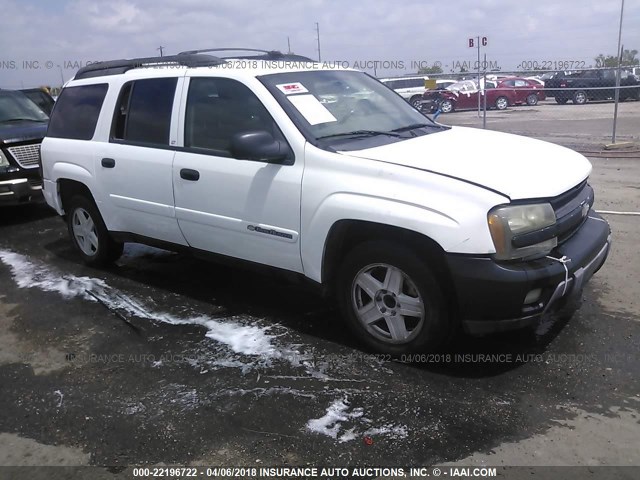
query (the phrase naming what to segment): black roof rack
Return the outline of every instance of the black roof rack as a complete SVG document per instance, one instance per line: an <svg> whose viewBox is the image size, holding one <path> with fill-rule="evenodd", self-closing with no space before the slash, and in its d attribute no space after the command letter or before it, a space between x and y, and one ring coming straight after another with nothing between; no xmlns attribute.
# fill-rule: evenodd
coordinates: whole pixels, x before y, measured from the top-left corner
<svg viewBox="0 0 640 480"><path fill-rule="evenodd" d="M213 48L209 49L205 49L185 51L178 54L179 55L193 55L205 53L216 52L234 51L235 52L250 52L253 54L247 55L235 55L221 56L218 58L227 59L249 59L262 60L285 61L298 61L313 62L314 60L304 56L288 53L286 54L276 50L267 51L269 50L245 48ZM259 55L255 55L256 52Z"/></svg>
<svg viewBox="0 0 640 480"><path fill-rule="evenodd" d="M195 54L180 54L170 56L127 59L114 60L94 63L81 68L75 75L75 79L90 78L100 76L122 74L129 70L143 66L164 65L178 65L190 67L207 66L214 66L224 64L225 60L216 56Z"/></svg>

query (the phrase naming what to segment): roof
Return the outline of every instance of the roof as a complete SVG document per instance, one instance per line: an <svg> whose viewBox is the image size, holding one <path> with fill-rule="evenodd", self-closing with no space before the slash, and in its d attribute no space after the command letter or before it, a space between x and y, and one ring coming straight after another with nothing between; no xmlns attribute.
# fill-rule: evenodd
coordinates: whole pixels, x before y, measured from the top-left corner
<svg viewBox="0 0 640 480"><path fill-rule="evenodd" d="M297 70L310 70L319 68L320 64L306 57L293 54L284 54L278 51L238 48L214 48L209 49L186 51L173 56L148 57L114 60L94 63L79 69L73 80L124 74L129 71L141 68L152 68L156 69L171 68L195 68L202 67L213 68L217 67L226 68L240 68L253 71L252 75L257 75L259 71L267 71L272 74L274 70L288 71ZM222 57L210 55L210 52L237 51L243 52L241 56Z"/></svg>

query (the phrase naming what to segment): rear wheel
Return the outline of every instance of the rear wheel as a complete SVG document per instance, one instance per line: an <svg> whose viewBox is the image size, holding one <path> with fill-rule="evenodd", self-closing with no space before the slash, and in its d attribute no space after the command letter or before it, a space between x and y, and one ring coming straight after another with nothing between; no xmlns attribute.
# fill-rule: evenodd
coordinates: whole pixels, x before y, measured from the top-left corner
<svg viewBox="0 0 640 480"><path fill-rule="evenodd" d="M452 329L447 313L443 293L428 265L409 249L385 242L368 242L358 246L348 254L338 276L337 293L342 312L351 330L367 346L379 352L395 355L411 352L435 350L443 345Z"/></svg>
<svg viewBox="0 0 640 480"><path fill-rule="evenodd" d="M507 108L509 104L508 100L505 96L501 96L496 99L495 106L498 110L503 110Z"/></svg>
<svg viewBox="0 0 640 480"><path fill-rule="evenodd" d="M448 99L443 99L440 103L439 107L443 114L444 113L449 113L453 111L454 109L454 105L452 101Z"/></svg>
<svg viewBox="0 0 640 480"><path fill-rule="evenodd" d="M537 105L538 101L538 97L537 95L532 93L527 96L526 101L527 105L532 106L533 106Z"/></svg>
<svg viewBox="0 0 640 480"><path fill-rule="evenodd" d="M72 242L85 263L91 266L103 266L113 262L121 256L123 249L123 244L114 241L111 237L93 200L81 195L75 195L65 206L68 229Z"/></svg>

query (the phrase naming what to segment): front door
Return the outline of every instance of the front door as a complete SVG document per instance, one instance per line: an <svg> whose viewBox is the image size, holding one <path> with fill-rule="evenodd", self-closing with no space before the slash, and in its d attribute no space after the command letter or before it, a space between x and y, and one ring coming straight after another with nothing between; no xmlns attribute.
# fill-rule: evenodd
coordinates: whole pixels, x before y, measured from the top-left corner
<svg viewBox="0 0 640 480"><path fill-rule="evenodd" d="M203 250L298 272L302 271L299 236L300 226L300 204L304 156L279 164L233 158L230 149L231 138L234 134L249 131L266 131L279 140L286 140L278 126L262 103L248 87L236 80L212 77L192 77L185 86L187 96L184 111L184 149L177 150L174 162L173 175L176 215L181 229L190 246Z"/></svg>

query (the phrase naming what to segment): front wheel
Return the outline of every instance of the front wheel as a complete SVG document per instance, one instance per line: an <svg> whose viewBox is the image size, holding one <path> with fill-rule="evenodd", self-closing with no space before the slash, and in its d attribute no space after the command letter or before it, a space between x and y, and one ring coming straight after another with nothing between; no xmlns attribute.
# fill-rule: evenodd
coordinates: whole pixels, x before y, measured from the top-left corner
<svg viewBox="0 0 640 480"><path fill-rule="evenodd" d="M339 304L351 330L364 344L378 352L394 355L435 350L442 346L452 331L442 290L425 261L408 249L387 242L370 242L360 245L350 252L339 273L337 288Z"/></svg>
<svg viewBox="0 0 640 480"><path fill-rule="evenodd" d="M73 197L65 208L67 215L67 225L72 242L85 263L91 266L103 266L111 263L121 256L123 249L123 244L114 241L111 237L94 202L85 196L79 195Z"/></svg>
<svg viewBox="0 0 640 480"><path fill-rule="evenodd" d="M422 95L414 95L414 96L410 98L409 102L414 108L419 109L420 103L421 103L423 99Z"/></svg>
<svg viewBox="0 0 640 480"><path fill-rule="evenodd" d="M508 100L506 97L502 96L496 99L495 106L498 110L503 110L507 108L509 104Z"/></svg>
<svg viewBox="0 0 640 480"><path fill-rule="evenodd" d="M583 91L578 91L574 93L573 98L573 103L577 105L582 105L586 103L587 103L587 96L585 92Z"/></svg>
<svg viewBox="0 0 640 480"><path fill-rule="evenodd" d="M529 94L526 99L526 101L527 105L532 106L533 106L537 105L538 101L538 96L535 94Z"/></svg>

